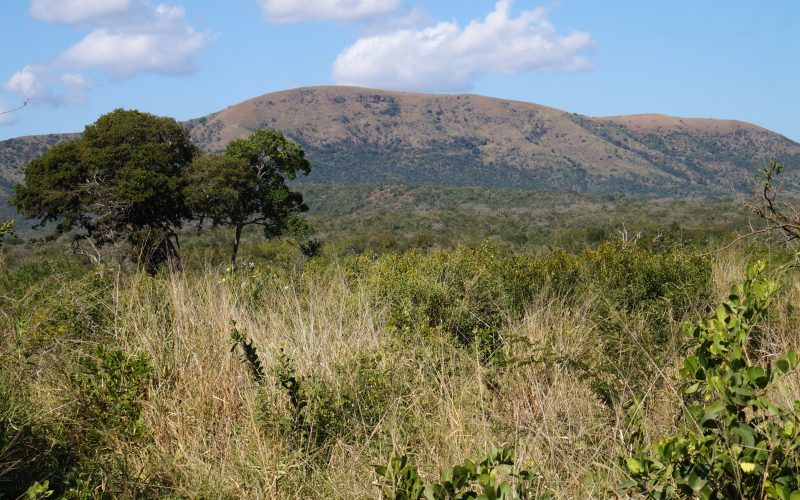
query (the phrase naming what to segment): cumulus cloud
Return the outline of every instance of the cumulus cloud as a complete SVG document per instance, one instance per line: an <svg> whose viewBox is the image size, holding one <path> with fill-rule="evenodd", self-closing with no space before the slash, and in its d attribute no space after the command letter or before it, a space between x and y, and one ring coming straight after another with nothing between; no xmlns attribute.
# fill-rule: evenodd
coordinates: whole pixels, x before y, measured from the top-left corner
<svg viewBox="0 0 800 500"><path fill-rule="evenodd" d="M495 9L482 20L475 19L462 29L456 22L443 22L421 29L402 29L382 34L361 38L338 55L333 65L333 79L341 84L413 90L461 90L469 87L476 76L488 73L512 74L524 71L574 71L589 68L590 62L581 54L594 45L591 36L581 31L562 36L547 18L545 8L524 11L514 18L510 15L512 0L501 0L496 3Z"/></svg>
<svg viewBox="0 0 800 500"><path fill-rule="evenodd" d="M137 16L125 23L99 27L64 52L56 61L60 66L82 68L99 68L109 72L116 77L127 77L137 73L148 72L164 74L174 74L190 72L194 67L194 55L209 42L211 36L196 31L186 24L186 17L184 7L161 4L141 17Z"/></svg>
<svg viewBox="0 0 800 500"><path fill-rule="evenodd" d="M5 84L6 90L20 95L27 99L31 99L33 104L48 104L54 106L58 106L66 104L77 104L86 102L86 92L90 87L89 83L83 75L76 73L65 73L59 74L49 67L37 65L29 65L13 74Z"/></svg>
<svg viewBox="0 0 800 500"><path fill-rule="evenodd" d="M81 23L99 19L112 15L123 13L129 10L132 0L32 0L29 12L33 18L47 22L66 23Z"/></svg>
<svg viewBox="0 0 800 500"><path fill-rule="evenodd" d="M259 0L265 19L269 22L275 24L282 24L312 21L330 21L341 22L358 20L372 17L392 11L399 7L402 0Z"/></svg>
<svg viewBox="0 0 800 500"><path fill-rule="evenodd" d="M187 24L186 13L182 6L163 4L153 5L147 0L32 0L30 10L31 16L44 21L71 24L91 31L47 65L28 65L11 76L5 84L7 90L31 99L33 103L44 103L55 105L85 103L90 84L84 75L74 70L100 70L118 78L129 77L139 73L176 74L190 72L194 67L194 55L212 39L208 34L198 32Z"/></svg>
<svg viewBox="0 0 800 500"><path fill-rule="evenodd" d="M49 71L46 67L40 66L26 66L21 70L17 71L6 83L6 88L10 91L20 94L28 98L37 99L45 97L49 94L48 82L50 79Z"/></svg>

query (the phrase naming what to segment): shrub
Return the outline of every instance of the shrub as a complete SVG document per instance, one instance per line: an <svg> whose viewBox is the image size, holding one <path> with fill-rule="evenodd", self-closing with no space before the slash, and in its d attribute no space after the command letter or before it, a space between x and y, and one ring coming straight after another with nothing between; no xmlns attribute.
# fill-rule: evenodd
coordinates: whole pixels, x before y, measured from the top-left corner
<svg viewBox="0 0 800 500"><path fill-rule="evenodd" d="M25 497L29 486L32 491L37 491L37 481L44 481L43 485L59 483L63 483L71 470L75 465L76 457L72 450L60 440L58 431L46 423L38 422L33 414L34 406L22 384L14 380L4 371L0 369L0 498L12 498Z"/></svg>
<svg viewBox="0 0 800 500"><path fill-rule="evenodd" d="M100 442L110 433L127 440L140 437L146 432L140 421L142 410L142 401L145 397L151 378L151 364L147 355L129 355L121 351L100 346L93 354L84 356L79 362L77 371L71 376L71 384L75 397L77 417L82 429L88 432L92 442Z"/></svg>
<svg viewBox="0 0 800 500"><path fill-rule="evenodd" d="M384 256L371 263L360 260L354 265L362 267L361 274L356 273L354 278L366 280L377 296L377 300L389 306L388 326L402 333L422 333L431 329L438 329L451 335L463 345L479 344L488 358L502 343L503 331L509 319L522 316L530 302L537 297L558 296L570 301L582 300L588 293L598 298L592 319L615 335L619 325L612 320L622 314L640 313L652 328L654 341L663 342L669 321L680 318L702 305L710 290L711 265L708 258L687 255L677 250L659 252L622 244L604 243L579 255L559 253L548 259L515 256L490 242L475 249L461 248L453 252L438 251L427 253L414 250L403 254Z"/></svg>
<svg viewBox="0 0 800 500"><path fill-rule="evenodd" d="M426 485L418 473L416 468L409 464L407 456L393 456L387 465L374 467L379 479L382 498L393 500L418 500L424 498L429 500L464 499L474 498L491 500L496 499L514 500L519 499L550 499L550 495L542 492L542 487L536 467L515 471L513 453L507 445L501 449L491 448L484 459L477 464L468 459L461 465L446 469L441 472L441 482Z"/></svg>
<svg viewBox="0 0 800 500"><path fill-rule="evenodd" d="M651 447L642 446L627 461L627 467L633 477L630 486L653 498L665 498L677 495L691 495L702 498L760 498L793 499L800 496L800 401L795 401L792 409L780 408L771 401L769 394L783 376L798 365L798 354L789 350L785 358L763 365L755 364L749 353L754 329L767 311L778 284L763 275L765 264L761 262L748 268L746 280L733 286L728 301L717 308L715 316L686 327L694 345L694 352L686 358L681 373L685 380L680 392L688 405L687 414L678 434L661 440Z"/></svg>
<svg viewBox="0 0 800 500"><path fill-rule="evenodd" d="M335 365L331 378L315 375L301 376L297 374L292 359L282 351L278 354L278 363L273 372L278 386L289 403L285 410L273 407L269 400L262 400L262 420L266 431L277 434L293 449L318 458L328 456L332 444L337 441L352 442L371 434L389 408L392 399L402 397L403 391L384 362L383 354L376 352L363 353Z"/></svg>
<svg viewBox="0 0 800 500"><path fill-rule="evenodd" d="M451 253L439 251L427 254L413 250L401 255L389 255L378 260L369 272L367 279L381 301L389 304L388 327L398 331L408 333L428 329L439 329L451 335L465 346L477 341L488 350L496 347L500 337L500 330L505 323L509 306L503 278L499 271L501 259L494 254L501 251L497 248L487 244L476 249L462 249Z"/></svg>
<svg viewBox="0 0 800 500"><path fill-rule="evenodd" d="M46 449L32 430L30 417L28 413L30 406L17 385L13 383L5 373L0 370L0 490L7 491L9 495L16 496L24 492L24 485L32 483L38 476L36 462L40 459L39 455Z"/></svg>
<svg viewBox="0 0 800 500"><path fill-rule="evenodd" d="M17 345L27 354L62 339L96 339L101 336L110 319L109 292L112 286L112 278L97 271L86 272L85 267L70 265L64 262L52 262L44 259L26 263L12 270L0 279L0 298L4 301L5 311L8 316L3 316L3 320L9 321L8 328L16 333Z"/></svg>
<svg viewBox="0 0 800 500"><path fill-rule="evenodd" d="M14 234L15 220L8 220L6 221L0 222L0 248L2 248L2 244L5 237Z"/></svg>

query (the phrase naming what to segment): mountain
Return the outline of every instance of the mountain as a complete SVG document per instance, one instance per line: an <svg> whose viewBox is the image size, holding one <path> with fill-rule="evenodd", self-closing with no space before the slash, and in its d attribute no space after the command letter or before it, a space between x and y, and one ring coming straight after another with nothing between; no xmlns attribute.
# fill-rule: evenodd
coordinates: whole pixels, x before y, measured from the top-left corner
<svg viewBox="0 0 800 500"><path fill-rule="evenodd" d="M756 167L775 156L789 166L800 166L800 144L760 127L738 121L676 118L662 115L642 115L594 118L534 104L472 95L434 95L384 91L347 87L319 87L297 89L265 95L187 123L194 140L208 151L219 151L230 141L261 127L277 128L304 146L315 168L311 177L318 182L353 182L406 183L540 188L586 192L626 192L656 194L696 194L729 192L731 186L750 190Z"/></svg>
<svg viewBox="0 0 800 500"><path fill-rule="evenodd" d="M683 194L724 194L732 188L751 190L755 169L773 156L791 167L800 167L800 144L758 126L738 121L679 118L661 115L638 115L611 117L589 117L536 104L474 95L433 95L344 87L312 87L267 94L185 123L196 143L208 152L221 151L228 142L264 126L280 130L304 147L314 167L308 181L344 183L402 183L463 186L515 187L596 193ZM20 180L22 166L51 145L76 136L64 134L20 138L0 142L0 190L8 190L9 183Z"/></svg>

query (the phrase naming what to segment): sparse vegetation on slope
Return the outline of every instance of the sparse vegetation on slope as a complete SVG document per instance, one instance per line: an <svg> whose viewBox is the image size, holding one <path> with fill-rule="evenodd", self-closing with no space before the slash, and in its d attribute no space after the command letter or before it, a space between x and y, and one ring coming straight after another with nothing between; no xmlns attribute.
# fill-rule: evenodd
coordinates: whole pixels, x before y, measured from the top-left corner
<svg viewBox="0 0 800 500"><path fill-rule="evenodd" d="M800 166L800 146L784 137L751 124L725 120L687 119L653 115L602 118L578 115L535 104L470 95L429 95L344 87L319 87L296 89L258 97L185 124L197 144L207 152L221 152L231 140L243 138L260 128L277 129L304 148L315 169L311 182L406 184L429 184L441 186L482 186L601 193L630 193L666 195L726 195L733 189L749 189L753 169L774 157L780 157L788 167ZM55 143L71 137L62 135L21 138L0 142L0 191L6 191L21 178L21 170L31 159ZM797 179L788 179L794 187Z"/></svg>

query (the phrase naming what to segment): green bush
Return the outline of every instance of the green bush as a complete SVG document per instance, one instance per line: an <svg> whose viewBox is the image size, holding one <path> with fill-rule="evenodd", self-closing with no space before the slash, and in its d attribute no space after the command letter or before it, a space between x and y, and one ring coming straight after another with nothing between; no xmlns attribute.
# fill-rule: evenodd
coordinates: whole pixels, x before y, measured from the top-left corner
<svg viewBox="0 0 800 500"><path fill-rule="evenodd" d="M455 252L438 251L427 253L414 250L398 255L389 255L380 259L368 270L367 281L377 294L379 303L386 303L389 307L388 327L398 331L408 333L433 328L449 333L461 343L467 345L477 341L487 348L496 347L500 334L500 330L505 323L510 306L503 277L499 270L502 260L494 255L501 250L486 244L476 249L461 249Z"/></svg>
<svg viewBox="0 0 800 500"><path fill-rule="evenodd" d="M478 464L468 459L464 463L441 471L441 483L425 484L415 467L409 464L407 456L393 456L387 465L374 467L380 479L381 498L393 500L453 500L478 499L495 500L550 499L551 495L543 491L538 472L535 467L519 470L515 469L513 453L507 445L501 449L491 448L484 459Z"/></svg>
<svg viewBox="0 0 800 500"><path fill-rule="evenodd" d="M144 354L130 355L118 350L100 346L90 355L86 355L81 358L76 371L71 378L71 385L75 399L76 420L84 431L89 433L92 442L100 442L110 433L125 439L140 438L146 432L140 421L142 410L142 402L146 395L150 383L152 370L149 358Z"/></svg>
<svg viewBox="0 0 800 500"><path fill-rule="evenodd" d="M2 244L5 237L14 234L15 220L8 220L0 222L0 248L2 248Z"/></svg>
<svg viewBox="0 0 800 500"><path fill-rule="evenodd" d="M306 453L312 457L325 457L335 441L354 442L372 433L390 407L393 398L403 397L403 388L398 386L399 380L385 364L384 354L377 352L362 353L334 366L334 372L331 378L318 375L299 376L290 357L283 352L278 355L278 364L273 370L276 381L288 402L284 408L275 408L265 399L262 403L262 421L266 431L281 436L290 448Z"/></svg>
<svg viewBox="0 0 800 500"><path fill-rule="evenodd" d="M60 439L60 433L54 422L38 422L34 414L35 407L31 401L24 385L18 380L14 380L4 371L0 369L0 498L17 498L25 495L29 487L35 487L37 481L47 481L51 484L62 484L66 482L71 470L76 466L77 457L73 450Z"/></svg>
<svg viewBox="0 0 800 500"><path fill-rule="evenodd" d="M105 326L109 323L111 314L110 303L110 291L113 286L112 279L100 272L64 262L41 259L28 262L12 270L0 278L0 297L4 301L6 327L15 332L18 347L27 354L63 339L96 339L103 335Z"/></svg>
<svg viewBox="0 0 800 500"><path fill-rule="evenodd" d="M710 289L711 264L708 258L687 255L677 250L659 252L623 244L604 243L579 255L560 253L546 259L516 256L489 242L475 249L461 248L453 252L435 251L427 253L416 250L397 255L388 255L371 262L360 259L353 266L362 268L353 278L366 281L375 292L378 302L389 304L388 327L404 333L418 333L433 329L444 331L465 345L479 344L489 356L502 344L503 331L509 319L521 317L533 299L550 296L577 302L590 294L597 298L593 320L602 325L611 322L607 329L615 328L613 318L630 313L642 314L660 338L665 335L665 325L703 305Z"/></svg>
<svg viewBox="0 0 800 500"><path fill-rule="evenodd" d="M30 405L18 384L13 383L5 372L0 371L0 491L6 491L10 495L15 497L23 493L27 485L40 477L40 472L36 464L47 449L44 442L38 438L33 430L31 418L29 414Z"/></svg>
<svg viewBox="0 0 800 500"><path fill-rule="evenodd" d="M681 373L685 380L680 392L688 408L678 435L665 438L651 446L641 446L626 462L633 479L629 485L651 498L666 498L683 495L704 498L772 498L786 500L800 498L800 401L795 401L792 409L780 408L768 396L783 376L798 367L798 355L793 350L777 361L760 365L751 359L752 333L759 322L766 314L778 284L762 275L766 264L761 262L748 268L746 281L733 285L728 301L718 307L715 316L686 327L694 345L693 353L685 359Z"/></svg>

